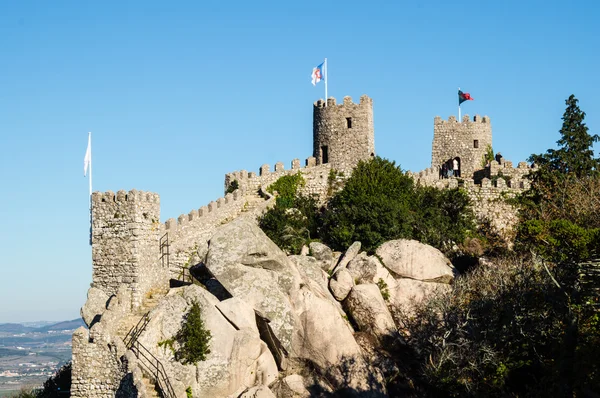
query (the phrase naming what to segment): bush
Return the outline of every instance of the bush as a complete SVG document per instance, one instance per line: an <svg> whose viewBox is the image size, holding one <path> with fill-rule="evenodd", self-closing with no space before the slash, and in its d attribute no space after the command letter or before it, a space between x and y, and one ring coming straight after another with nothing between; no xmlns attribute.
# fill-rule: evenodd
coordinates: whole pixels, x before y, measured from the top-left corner
<svg viewBox="0 0 600 398"><path fill-rule="evenodd" d="M176 359L184 364L195 364L206 359L206 355L210 353L210 341L212 337L211 332L205 326L202 317L201 309L197 301L193 301L190 310L184 317L181 329L173 338L162 341L158 343L158 347L169 347L173 352ZM178 342L178 348L174 349L175 342Z"/></svg>
<svg viewBox="0 0 600 398"><path fill-rule="evenodd" d="M453 241L460 242L464 239L468 230L473 227L473 216L469 208L469 200L466 194L458 189L444 190L414 186L413 180L392 162L376 157L367 162L360 162L342 190L331 199L323 218L323 226L320 232L320 237L336 250L344 250L355 241L361 241L364 250L372 252L383 242L398 238L416 239L441 249L448 248L448 243Z"/></svg>
<svg viewBox="0 0 600 398"><path fill-rule="evenodd" d="M239 184L238 180L234 180L229 186L226 191L226 193L231 193L238 189L239 189Z"/></svg>
<svg viewBox="0 0 600 398"><path fill-rule="evenodd" d="M553 396L564 381L561 365L565 335L570 316L568 299L555 284L541 265L522 257L514 257L495 261L494 266L479 267L466 276L457 278L452 292L439 294L416 308L414 316L395 314L421 366L422 383L432 389L432 395L459 396ZM586 376L582 371L581 378L585 380Z"/></svg>
<svg viewBox="0 0 600 398"><path fill-rule="evenodd" d="M186 315L180 331L177 337L178 342L180 342L180 348L178 352L178 358L185 364L195 364L206 359L206 355L210 353L210 341L212 337L210 330L206 329L202 318L201 309L198 303L194 301L190 310Z"/></svg>

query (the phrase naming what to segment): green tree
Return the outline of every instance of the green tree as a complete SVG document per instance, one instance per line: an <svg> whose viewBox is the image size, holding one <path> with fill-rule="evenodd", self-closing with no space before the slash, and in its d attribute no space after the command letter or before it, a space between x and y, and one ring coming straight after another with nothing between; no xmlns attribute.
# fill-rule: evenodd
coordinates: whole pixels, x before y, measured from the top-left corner
<svg viewBox="0 0 600 398"><path fill-rule="evenodd" d="M415 186L412 178L407 175L392 161L377 157L368 161L359 163L342 189L331 199L323 216L323 225L320 231L321 238L335 249L343 250L355 241L360 241L365 250L372 252L382 243L388 240L403 238L416 239L444 250L450 241L460 242L464 239L466 230L472 228L472 214L469 210L469 200L466 194L458 189L444 190Z"/></svg>
<svg viewBox="0 0 600 398"><path fill-rule="evenodd" d="M386 240L401 238L411 238L413 233L412 226L415 216L412 210L416 198L413 194L414 186L412 178L406 175L394 162L377 157L367 161L361 161L357 166L343 188L330 201L324 216L321 237L335 249L344 250L355 241L360 240L365 250L372 251Z"/></svg>
<svg viewBox="0 0 600 398"><path fill-rule="evenodd" d="M180 330L176 336L176 340L179 342L180 346L176 353L176 358L186 364L195 364L206 359L206 355L210 353L210 341L212 337L210 330L207 329L202 318L202 314L200 306L197 301L193 301L190 309L184 318L182 326Z"/></svg>
<svg viewBox="0 0 600 398"><path fill-rule="evenodd" d="M599 141L600 137L596 134L590 136L588 128L584 122L585 114L578 106L578 101L573 94L565 101L567 107L562 118L563 124L560 130L561 137L557 142L559 149L549 149L545 154L537 155L533 155L529 158L546 171L556 171L562 174L574 173L578 177L590 175L597 173L600 169L600 159L594 157L593 144Z"/></svg>

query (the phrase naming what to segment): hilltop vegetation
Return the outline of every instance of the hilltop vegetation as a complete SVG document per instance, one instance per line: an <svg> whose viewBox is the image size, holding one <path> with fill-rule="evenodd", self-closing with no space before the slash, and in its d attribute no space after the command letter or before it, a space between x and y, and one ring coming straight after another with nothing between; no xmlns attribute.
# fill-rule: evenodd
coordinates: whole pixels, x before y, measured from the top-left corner
<svg viewBox="0 0 600 398"><path fill-rule="evenodd" d="M530 175L531 189L515 201L520 217L513 249L492 247L494 240L484 225L475 226L468 199L460 189L442 191L418 186L392 162L379 158L360 163L342 189L332 196L325 207L317 209L315 200L297 195L300 180L260 221L261 227L282 249L296 254L304 244L319 240L340 251L355 241L361 241L365 249L372 253L384 241L400 238L416 239L436 247L450 255L458 248L466 248L475 244L480 250L473 250L474 266L455 280L452 290L435 294L409 314L396 311L395 319L400 330L405 331L406 345L400 353L389 347L403 373L387 388L401 395L474 397L537 396L592 396L600 390L600 323L597 273L590 275L588 263L599 256L600 242L600 160L594 156L592 144L598 141L598 135L590 135L575 96L567 98L558 147L530 158L538 168Z"/></svg>

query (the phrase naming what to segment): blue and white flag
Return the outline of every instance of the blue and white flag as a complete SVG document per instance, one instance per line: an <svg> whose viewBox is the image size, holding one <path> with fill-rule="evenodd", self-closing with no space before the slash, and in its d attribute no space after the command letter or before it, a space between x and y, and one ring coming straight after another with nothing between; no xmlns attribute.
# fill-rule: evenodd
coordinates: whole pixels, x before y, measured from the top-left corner
<svg viewBox="0 0 600 398"><path fill-rule="evenodd" d="M312 80L312 84L315 85L321 81L325 81L324 69L323 68L325 62L324 62L319 65L313 69L311 76Z"/></svg>

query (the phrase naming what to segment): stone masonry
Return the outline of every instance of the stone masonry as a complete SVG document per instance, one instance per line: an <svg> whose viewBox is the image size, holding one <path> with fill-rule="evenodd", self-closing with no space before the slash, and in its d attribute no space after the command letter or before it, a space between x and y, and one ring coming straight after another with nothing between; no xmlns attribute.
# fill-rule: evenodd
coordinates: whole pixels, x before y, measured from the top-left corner
<svg viewBox="0 0 600 398"><path fill-rule="evenodd" d="M455 117L451 116L448 120L443 120L439 117L435 117L434 122L434 135L432 147L432 167L436 168L441 167L442 164L457 158L460 166L461 176L469 178L473 176L475 172L484 168L482 161L488 145L492 147L492 134L491 121L487 116L481 117L477 115L470 122L469 115L464 115L462 122L457 121Z"/></svg>
<svg viewBox="0 0 600 398"><path fill-rule="evenodd" d="M313 156L308 158L302 168L299 159L294 159L289 169L285 169L282 163L261 166L258 173L241 170L225 175L225 191L237 180L239 189L196 209L160 224L160 199L158 194L140 191L96 192L92 195L92 230L93 286L102 290L112 299L119 293L124 313L140 307L145 296L153 290L165 290L174 270L183 265L192 265L203 258L201 253L212 233L216 228L239 217L255 217L274 204L274 199L265 189L282 176L301 173L306 182L302 193L315 196L323 203L331 189L330 178L332 171L344 173L346 179L360 160L368 160L375 155L372 99L363 95L357 105L349 97L345 97L343 103L337 106L335 98L315 102L313 108ZM490 118L475 116L472 122L466 115L461 123L451 116L447 121L435 117L432 151L432 167L418 173L410 173L417 183L442 189L461 187L466 190L473 201L475 212L479 219L491 218L495 227L502 232L509 233L516 220L516 211L503 200L529 188L528 181L525 177L531 170L523 161L515 168L510 161L492 162L483 168L481 162L487 146L492 143ZM121 344L112 331L102 329L97 325L90 330L78 329L73 336L73 391L76 397L114 397L127 371L122 362ZM462 178L440 179L439 168L441 163L454 158L460 158ZM168 238L170 251L170 267L166 267L160 241ZM477 184L472 180L476 173L480 177ZM112 318L107 318L106 323L112 323ZM110 315L116 319L120 314Z"/></svg>
<svg viewBox="0 0 600 398"><path fill-rule="evenodd" d="M92 234L93 286L102 290L109 296L114 295L122 284L130 286L133 308L139 306L145 293L153 288L164 284L168 277L168 271L161 267L158 242L160 225L160 206L159 195L152 193L132 190L128 192L122 191L101 193L96 191L92 196Z"/></svg>
<svg viewBox="0 0 600 398"><path fill-rule="evenodd" d="M313 108L313 155L318 165L329 163L333 169L349 174L360 160L367 160L375 156L373 110L373 100L367 96L362 95L359 104L354 104L349 96L344 97L343 104L337 105L335 98L329 98L326 105L322 100L317 101Z"/></svg>

